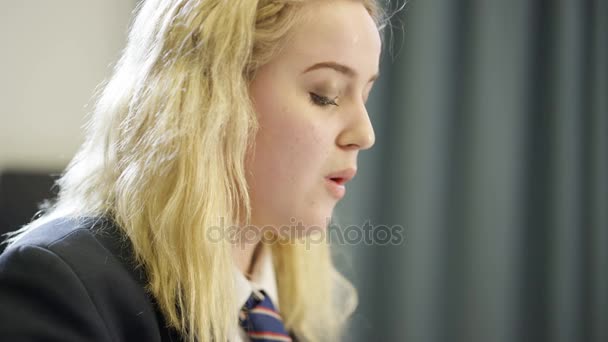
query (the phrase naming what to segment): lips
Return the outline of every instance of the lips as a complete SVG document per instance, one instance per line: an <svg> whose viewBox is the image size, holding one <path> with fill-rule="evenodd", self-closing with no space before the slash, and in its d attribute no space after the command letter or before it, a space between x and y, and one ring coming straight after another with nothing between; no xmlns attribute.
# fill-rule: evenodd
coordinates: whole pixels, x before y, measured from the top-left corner
<svg viewBox="0 0 608 342"><path fill-rule="evenodd" d="M347 179L346 178L338 177L330 177L329 180L339 185L344 185L347 181Z"/></svg>
<svg viewBox="0 0 608 342"><path fill-rule="evenodd" d="M326 178L338 184L339 185L343 185L353 179L356 174L356 168L349 168L334 172L326 176Z"/></svg>
<svg viewBox="0 0 608 342"><path fill-rule="evenodd" d="M334 172L330 174L325 177L327 186L328 189L333 196L338 199L342 198L345 194L345 184L352 179L353 179L356 173L356 168L348 168L338 171Z"/></svg>

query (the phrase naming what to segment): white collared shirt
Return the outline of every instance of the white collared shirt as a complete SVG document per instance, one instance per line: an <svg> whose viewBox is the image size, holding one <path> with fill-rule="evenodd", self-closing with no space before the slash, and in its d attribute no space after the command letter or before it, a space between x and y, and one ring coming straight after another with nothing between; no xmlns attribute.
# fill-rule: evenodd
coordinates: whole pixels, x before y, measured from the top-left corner
<svg viewBox="0 0 608 342"><path fill-rule="evenodd" d="M236 295L238 307L235 307L235 318L237 317L242 307L246 302L253 290L263 290L268 294L278 312L279 309L278 294L275 271L274 273L274 269L271 249L267 246L263 245L257 257L251 273L251 280L247 279L243 273L235 266L234 272L235 280ZM232 334L234 336L234 342L249 342L251 341L246 332L239 325L237 320L235 329L238 329L238 334Z"/></svg>

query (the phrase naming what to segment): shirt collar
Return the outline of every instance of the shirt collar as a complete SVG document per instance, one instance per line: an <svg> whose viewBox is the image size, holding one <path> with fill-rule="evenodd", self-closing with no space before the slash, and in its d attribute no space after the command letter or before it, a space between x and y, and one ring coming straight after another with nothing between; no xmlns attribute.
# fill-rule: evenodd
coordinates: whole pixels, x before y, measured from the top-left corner
<svg viewBox="0 0 608 342"><path fill-rule="evenodd" d="M234 311L238 313L249 297L254 290L263 290L268 294L278 312L279 308L278 293L274 268L272 252L269 246L265 245L262 245L252 269L251 280L248 280L242 272L235 266L234 271L235 284L238 308Z"/></svg>

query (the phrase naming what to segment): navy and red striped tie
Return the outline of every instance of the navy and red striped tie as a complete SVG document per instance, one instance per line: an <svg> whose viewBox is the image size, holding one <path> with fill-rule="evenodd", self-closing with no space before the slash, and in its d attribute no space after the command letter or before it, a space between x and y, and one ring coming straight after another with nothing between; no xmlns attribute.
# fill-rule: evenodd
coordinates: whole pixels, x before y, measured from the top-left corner
<svg viewBox="0 0 608 342"><path fill-rule="evenodd" d="M250 296L240 312L239 319L240 326L245 330L252 341L261 342L293 342L286 330L279 314L276 310L269 296L263 291L254 291Z"/></svg>

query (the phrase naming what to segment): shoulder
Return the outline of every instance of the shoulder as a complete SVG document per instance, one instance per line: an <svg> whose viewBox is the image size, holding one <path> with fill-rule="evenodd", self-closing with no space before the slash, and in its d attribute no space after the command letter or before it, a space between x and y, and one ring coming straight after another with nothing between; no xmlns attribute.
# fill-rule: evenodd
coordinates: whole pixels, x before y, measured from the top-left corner
<svg viewBox="0 0 608 342"><path fill-rule="evenodd" d="M112 275L117 276L129 277L138 282L144 283L144 274L135 272L137 268L133 261L131 249L128 240L121 231L112 221L101 218L59 218L41 225L27 232L18 240L9 246L5 252L0 256L0 266L5 258L9 258L13 255L22 255L27 259L34 256L34 261L40 261L45 258L39 259L45 254L53 254L76 272L91 277Z"/></svg>
<svg viewBox="0 0 608 342"><path fill-rule="evenodd" d="M109 220L97 218L91 218L73 219L61 218L49 222L27 232L18 240L7 248L0 258L0 272L14 268L18 264L26 263L30 268L44 267L51 263L58 265L70 270L86 289L95 293L108 291L120 285L134 291L139 290L146 285L145 274L136 266L128 240L117 226ZM30 269L22 268L18 271L31 275Z"/></svg>
<svg viewBox="0 0 608 342"><path fill-rule="evenodd" d="M150 296L145 290L145 277L132 261L131 252L128 242L119 229L108 220L96 219L57 219L27 232L19 240L8 247L0 257L0 340L10 337L17 340L40 339L108 341L136 340L160 340L158 316Z"/></svg>

